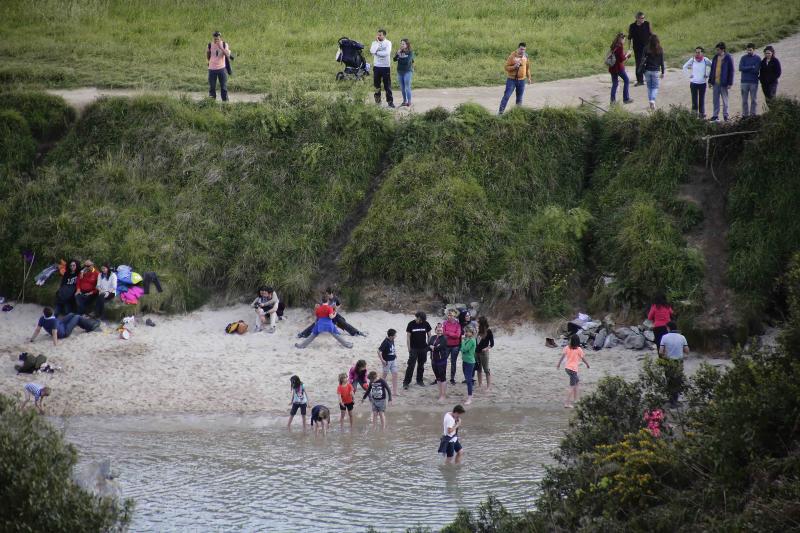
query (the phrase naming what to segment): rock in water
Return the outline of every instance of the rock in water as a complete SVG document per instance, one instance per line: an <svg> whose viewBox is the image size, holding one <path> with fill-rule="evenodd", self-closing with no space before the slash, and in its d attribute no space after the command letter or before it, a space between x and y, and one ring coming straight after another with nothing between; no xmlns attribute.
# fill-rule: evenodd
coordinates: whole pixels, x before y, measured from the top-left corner
<svg viewBox="0 0 800 533"><path fill-rule="evenodd" d="M638 335L631 335L626 338L624 343L626 348L639 350L644 348L646 344L646 340L644 336Z"/></svg>

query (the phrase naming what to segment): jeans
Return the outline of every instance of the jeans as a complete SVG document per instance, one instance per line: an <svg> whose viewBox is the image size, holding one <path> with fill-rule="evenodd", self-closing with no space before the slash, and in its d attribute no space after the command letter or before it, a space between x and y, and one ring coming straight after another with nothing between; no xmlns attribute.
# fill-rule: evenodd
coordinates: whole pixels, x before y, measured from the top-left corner
<svg viewBox="0 0 800 533"><path fill-rule="evenodd" d="M775 97L777 92L778 82L777 81L770 83L766 83L762 82L761 84L762 90L766 100L770 100Z"/></svg>
<svg viewBox="0 0 800 533"><path fill-rule="evenodd" d="M647 85L648 93L648 101L654 103L656 100L660 84L660 71L649 71L645 71L645 77Z"/></svg>
<svg viewBox="0 0 800 533"><path fill-rule="evenodd" d="M70 299L65 301L57 301L55 307L54 312L54 316L58 317L59 316L66 315L74 313L75 309L75 304L74 297Z"/></svg>
<svg viewBox="0 0 800 533"><path fill-rule="evenodd" d="M335 325L340 328L343 329L349 333L349 335L354 336L359 335L359 330L353 326L348 323L342 315L337 314L334 320ZM305 338L311 335L314 327L315 323L313 323L304 330L298 334L298 337ZM282 314L280 307L277 313L278 316L282 316L283 312Z"/></svg>
<svg viewBox="0 0 800 533"><path fill-rule="evenodd" d="M94 293L92 294L82 293L80 294L76 294L75 298L77 306L77 314L81 315L86 314L86 308L92 303L96 303L97 297L98 299L98 294Z"/></svg>
<svg viewBox="0 0 800 533"><path fill-rule="evenodd" d="M373 82L375 90L374 96L375 102L379 104L381 101L381 83L383 83L383 87L386 95L386 103L392 105L393 103L393 97L391 88L390 67L373 67Z"/></svg>
<svg viewBox="0 0 800 533"><path fill-rule="evenodd" d="M451 347L447 347L447 352L449 355L451 367L450 377L451 375L451 381L455 381L456 368L456 364L460 348L459 346L455 346Z"/></svg>
<svg viewBox="0 0 800 533"><path fill-rule="evenodd" d="M102 319L104 313L104 309L106 301L112 301L115 297L115 293L109 293L108 296L98 295L95 304L95 313L97 319Z"/></svg>
<svg viewBox="0 0 800 533"><path fill-rule="evenodd" d="M515 104L518 106L522 104L525 87L527 82L525 79L519 80L507 78L504 94L501 100L499 110L499 114L503 113L506 107L511 94L516 91L516 99Z"/></svg>
<svg viewBox="0 0 800 533"><path fill-rule="evenodd" d="M400 85L402 98L404 103L411 103L411 90L412 70L407 72L399 73L397 74Z"/></svg>
<svg viewBox="0 0 800 533"><path fill-rule="evenodd" d="M423 381L424 366L427 360L427 349L423 348L424 349L410 349L408 361L403 383L405 385L410 385L414 372L416 366L416 379L417 383L422 383Z"/></svg>
<svg viewBox="0 0 800 533"><path fill-rule="evenodd" d="M629 89L629 79L627 74L625 70L621 70L617 73L611 73L612 85L611 87L610 100L613 104L616 100L616 95L617 89L619 82L620 77L623 81L623 101L626 102L630 100Z"/></svg>
<svg viewBox="0 0 800 533"><path fill-rule="evenodd" d="M95 327L96 323L93 321L76 314L70 313L59 320L64 326L64 333L60 338L68 338L77 325L86 331L92 331Z"/></svg>
<svg viewBox="0 0 800 533"><path fill-rule="evenodd" d="M467 383L468 396L472 396L473 392L474 372L475 363L462 362L462 367L465 379Z"/></svg>
<svg viewBox="0 0 800 533"><path fill-rule="evenodd" d="M642 84L643 82L644 76L646 76L646 71L644 74L640 69L642 61L644 61L645 55L645 47L634 47L634 53L636 69L636 77L637 83Z"/></svg>
<svg viewBox="0 0 800 533"><path fill-rule="evenodd" d="M160 282L155 272L145 272L142 274L143 282L143 288L144 294L149 294L150 283L154 284L156 289L159 293L163 292ZM224 96L222 100L227 100Z"/></svg>
<svg viewBox="0 0 800 533"><path fill-rule="evenodd" d="M754 117L757 113L757 103L758 83L741 83L742 111L742 116L745 117L752 115Z"/></svg>
<svg viewBox="0 0 800 533"><path fill-rule="evenodd" d="M220 85L221 97L222 101L228 101L227 82L227 71L224 69L212 70L208 70L209 94L210 97L216 99L216 83L218 78Z"/></svg>
<svg viewBox="0 0 800 533"><path fill-rule="evenodd" d="M305 348L320 334L312 332L310 336L309 336L300 343L296 344L296 348ZM346 340L339 334L330 333L342 346L348 348L352 348L352 344Z"/></svg>
<svg viewBox="0 0 800 533"><path fill-rule="evenodd" d="M690 88L692 104L692 111L697 113L701 118L705 118L705 103L706 83L690 83Z"/></svg>
<svg viewBox="0 0 800 533"><path fill-rule="evenodd" d="M718 118L720 109L720 99L722 103L723 116L726 121L729 118L728 107L729 100L728 95L728 87L717 84L713 85L713 111L712 120Z"/></svg>

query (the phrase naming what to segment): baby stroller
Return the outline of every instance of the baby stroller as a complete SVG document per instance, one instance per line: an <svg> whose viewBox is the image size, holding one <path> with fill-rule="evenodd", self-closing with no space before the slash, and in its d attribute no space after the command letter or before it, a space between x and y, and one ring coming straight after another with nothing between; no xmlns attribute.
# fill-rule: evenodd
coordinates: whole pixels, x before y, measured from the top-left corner
<svg viewBox="0 0 800 533"><path fill-rule="evenodd" d="M345 65L344 69L336 74L336 80L352 79L360 80L370 73L370 65L365 60L362 54L362 50L364 49L364 45L347 37L343 37L338 40L339 49L336 56L337 62L341 62Z"/></svg>

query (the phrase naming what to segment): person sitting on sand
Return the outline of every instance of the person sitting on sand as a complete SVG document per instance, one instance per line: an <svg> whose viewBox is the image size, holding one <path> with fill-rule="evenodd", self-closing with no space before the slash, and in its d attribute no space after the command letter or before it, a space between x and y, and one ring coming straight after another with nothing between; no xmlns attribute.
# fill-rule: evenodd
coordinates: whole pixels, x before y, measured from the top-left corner
<svg viewBox="0 0 800 533"><path fill-rule="evenodd" d="M295 347L301 349L307 347L320 333L329 333L343 346L347 348L352 348L352 343L344 339L334 324L334 320L336 316L336 312L333 308L326 304L318 304L315 308L316 323L310 336L300 343L296 343Z"/></svg>
<svg viewBox="0 0 800 533"><path fill-rule="evenodd" d="M97 280L97 286L98 294L95 307L96 318L102 319L104 314L105 304L114 300L116 296L116 292L118 280L116 273L112 271L109 263L105 263L101 266L99 276Z"/></svg>
<svg viewBox="0 0 800 533"><path fill-rule="evenodd" d="M78 261L73 259L68 262L62 277L60 285L56 293L55 310L56 316L61 316L75 312L75 295L80 267Z"/></svg>
<svg viewBox="0 0 800 533"><path fill-rule="evenodd" d="M37 383L32 382L26 384L24 387L24 394L25 394L23 403L21 404L21 408L25 408L29 401L32 399L34 400L34 405L40 414L44 414L44 397L51 395L51 388L43 386Z"/></svg>
<svg viewBox="0 0 800 533"><path fill-rule="evenodd" d="M330 425L330 411L325 405L317 405L312 408L311 415L311 425L315 430L315 434L317 434L321 428L323 436L327 435L327 431Z"/></svg>
<svg viewBox="0 0 800 533"><path fill-rule="evenodd" d="M55 317L51 308L45 307L29 342L34 342L43 327L52 338L54 346L58 346L58 340L68 338L77 325L87 332L97 331L100 327L100 323L98 320L90 319L71 313L66 315L59 319Z"/></svg>
<svg viewBox="0 0 800 533"><path fill-rule="evenodd" d="M335 294L334 290L329 287L326 290L322 298L321 303L326 304L333 308L337 312L333 322L337 327L346 331L352 336L361 336L366 337L367 335L348 323L345 318L341 315L341 301ZM306 338L310 336L316 323L313 323L297 335L298 338Z"/></svg>
<svg viewBox="0 0 800 533"><path fill-rule="evenodd" d="M291 427L291 424L298 410L301 412L302 421L304 430L306 427L306 420L307 406L309 402L308 396L305 390L303 383L297 375L293 375L290 379L291 389L291 398L290 405L292 406L287 427Z"/></svg>
<svg viewBox="0 0 800 533"><path fill-rule="evenodd" d="M96 302L98 295L97 285L99 274L92 261L87 259L84 263L84 266L78 276L77 287L75 294L75 298L77 309L77 314L82 315L87 314L87 309L91 305Z"/></svg>
<svg viewBox="0 0 800 533"><path fill-rule="evenodd" d="M365 360L361 359L356 362L354 366L350 368L349 373L348 380L354 389L362 390L367 390L369 386L369 380L367 376L367 364Z"/></svg>
<svg viewBox="0 0 800 533"><path fill-rule="evenodd" d="M352 413L354 406L354 396L355 390L353 385L348 382L348 378L345 373L341 373L338 378L339 384L337 388L337 395L339 396L340 418L340 426L343 426L346 412L349 419L351 429L353 425L353 417Z"/></svg>
<svg viewBox="0 0 800 533"><path fill-rule="evenodd" d="M376 415L380 420L381 428L385 430L386 424L385 414L386 408L386 400L388 395L388 402L392 402L392 392L384 379L379 379L376 371L371 371L368 376L370 383L362 398L362 402L368 397L372 406L372 415L371 422L374 427L376 420Z"/></svg>
<svg viewBox="0 0 800 533"><path fill-rule="evenodd" d="M466 413L464 407L460 405L456 405L451 412L445 413L443 421L443 435L440 440L440 444L438 452L446 456L445 462L450 464L455 456L455 463L459 464L463 456L463 448L458 437L458 431L461 426L461 416Z"/></svg>
<svg viewBox="0 0 800 533"><path fill-rule="evenodd" d="M259 294L251 304L257 313L258 319L256 326L256 331L259 332L263 330L263 325L267 323L268 317L270 322L269 333L274 333L278 316L279 299L277 293L269 286L262 286L259 290Z"/></svg>

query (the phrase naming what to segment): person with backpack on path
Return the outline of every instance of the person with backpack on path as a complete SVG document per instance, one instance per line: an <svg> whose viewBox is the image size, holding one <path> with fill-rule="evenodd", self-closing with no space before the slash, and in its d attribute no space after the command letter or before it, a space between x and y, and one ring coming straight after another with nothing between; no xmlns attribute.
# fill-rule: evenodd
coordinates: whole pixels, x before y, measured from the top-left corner
<svg viewBox="0 0 800 533"><path fill-rule="evenodd" d="M728 92L734 81L734 66L732 56L726 52L726 46L724 42L719 42L716 46L716 53L711 65L711 75L708 82L709 86L713 88L712 99L713 97L713 114L710 121L717 121L719 117L720 105L720 99L722 102L723 120L728 122L729 116L728 110L729 96Z"/></svg>
<svg viewBox="0 0 800 533"><path fill-rule="evenodd" d="M640 11L635 14L635 21L629 25L627 37L634 51L636 67L636 82L635 86L639 86L643 85L644 73L645 72L642 68L646 53L646 48L648 47L652 33L649 21L645 21L645 14Z"/></svg>
<svg viewBox="0 0 800 533"><path fill-rule="evenodd" d="M529 60L526 51L526 42L520 42L517 49L508 56L504 67L507 75L505 90L499 108L499 114L502 115L507 105L509 99L512 93L516 92L516 98L515 105L520 106L522 103L526 84L532 84Z"/></svg>
<svg viewBox="0 0 800 533"><path fill-rule="evenodd" d="M610 102L612 105L616 103L616 95L620 77L623 81L623 103L628 104L633 102L629 93L629 85L630 81L625 69L624 63L631 57L631 52L625 53L624 46L625 34L620 31L615 38L610 47L606 62L609 65L608 70L611 76L612 83L610 97ZM613 65L611 60L613 57Z"/></svg>
<svg viewBox="0 0 800 533"><path fill-rule="evenodd" d="M700 118L705 119L705 103L706 83L709 77L712 62L708 58L704 57L704 51L703 47L697 46L693 57L688 59L683 66L683 71L690 81L691 103L692 112L697 113Z"/></svg>
<svg viewBox="0 0 800 533"><path fill-rule="evenodd" d="M231 57L231 52L226 42L222 40L221 34L218 30L212 33L212 42L208 44L206 54L208 65L209 98L216 99L216 91L217 79L219 82L222 101L228 102L228 92L227 87L229 62Z"/></svg>

